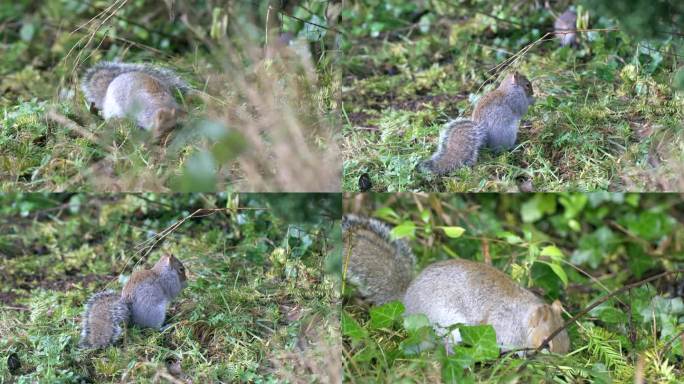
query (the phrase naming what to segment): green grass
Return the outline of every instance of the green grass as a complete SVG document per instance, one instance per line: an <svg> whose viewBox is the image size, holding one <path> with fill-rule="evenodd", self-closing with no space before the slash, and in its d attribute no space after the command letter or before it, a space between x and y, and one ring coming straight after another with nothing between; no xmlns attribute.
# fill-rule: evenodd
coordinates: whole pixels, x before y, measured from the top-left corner
<svg viewBox="0 0 684 384"><path fill-rule="evenodd" d="M150 194L109 196L67 195L26 195L4 198L0 219L10 231L0 244L3 256L0 317L0 382L150 382L158 379L203 382L247 382L266 383L334 380L340 368L337 282L325 272L334 267L331 253L340 236L333 222L311 213L339 209L339 199L331 196L307 197L309 202L277 196L198 195L166 196ZM120 344L99 350L82 350L77 347L84 303L91 294L103 289L121 290L121 282L137 266L151 266L161 252L171 252L184 263L188 271L188 285L167 311L168 328L161 332L129 326ZM224 211L192 218L166 235L148 256L143 257L160 232L200 208L214 208L218 206L232 207ZM299 210L310 216L306 221L286 211L299 202ZM21 367L9 370L8 357L17 357Z"/></svg>
<svg viewBox="0 0 684 384"><path fill-rule="evenodd" d="M474 12L482 5L447 10L433 9L423 19L431 22L428 32L422 34L418 27L393 29L389 26L376 38L369 37L362 29L352 36L342 61L344 122L342 148L344 163L343 190L356 192L359 176L368 172L376 191L504 191L678 190L682 188L681 165L684 161L684 100L670 86L677 64L670 54L677 51L679 40L655 44L652 51L619 32L595 33L585 38L580 49L559 48L555 40L544 42L521 54L508 69L516 69L530 78L535 90L536 103L524 117L519 132L517 146L512 150L497 155L484 149L476 166L455 171L446 177L432 177L419 174L414 167L434 152L441 128L449 119L470 116L477 98L494 87L498 80L491 70L527 45L540 38L552 21L547 11L522 8L516 11L505 8L505 18L535 27L525 31ZM371 17L370 6L357 4L349 10L350 15ZM592 27L608 27L611 21L592 16ZM386 15L374 14L383 23Z"/></svg>

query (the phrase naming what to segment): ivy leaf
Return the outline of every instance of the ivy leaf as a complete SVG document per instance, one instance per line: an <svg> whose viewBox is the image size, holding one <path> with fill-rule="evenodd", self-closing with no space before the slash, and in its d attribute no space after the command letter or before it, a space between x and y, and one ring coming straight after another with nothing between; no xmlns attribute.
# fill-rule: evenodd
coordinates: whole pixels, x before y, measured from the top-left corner
<svg viewBox="0 0 684 384"><path fill-rule="evenodd" d="M549 194L537 194L531 199L522 204L521 211L521 216L523 221L527 223L535 222L540 219L546 214L553 214L556 210L556 196Z"/></svg>
<svg viewBox="0 0 684 384"><path fill-rule="evenodd" d="M368 337L366 330L353 318L346 312L342 312L341 322L342 328L342 335L349 337L353 341L358 342Z"/></svg>
<svg viewBox="0 0 684 384"><path fill-rule="evenodd" d="M470 351L470 357L477 362L495 359L499 357L499 348L496 341L496 334L493 327L490 325L479 325L475 326L460 326L459 329L463 345L469 347Z"/></svg>
<svg viewBox="0 0 684 384"><path fill-rule="evenodd" d="M393 324L401 319L401 317L405 310L404 305L398 301L393 301L380 306L371 308L370 313L370 327L374 329L385 328L390 328Z"/></svg>
<svg viewBox="0 0 684 384"><path fill-rule="evenodd" d="M400 343L400 347L404 354L411 356L412 355L417 355L426 350L429 350L435 348L437 338L431 326L418 328L415 332L409 333L409 336Z"/></svg>
<svg viewBox="0 0 684 384"><path fill-rule="evenodd" d="M431 327L429 320L426 315L422 314L412 314L404 317L403 327L406 331L410 333L416 331L421 328Z"/></svg>
<svg viewBox="0 0 684 384"><path fill-rule="evenodd" d="M447 383L461 384L464 383L474 383L474 378L472 376L464 376L464 367L472 365L472 361L466 353L459 349L452 354L445 357L442 361L442 368L441 370L442 382Z"/></svg>

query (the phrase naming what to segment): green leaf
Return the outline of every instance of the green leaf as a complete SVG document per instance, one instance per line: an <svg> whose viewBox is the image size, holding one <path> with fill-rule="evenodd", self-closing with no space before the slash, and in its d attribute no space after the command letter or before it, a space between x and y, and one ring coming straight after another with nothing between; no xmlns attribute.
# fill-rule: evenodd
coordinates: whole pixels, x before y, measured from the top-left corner
<svg viewBox="0 0 684 384"><path fill-rule="evenodd" d="M626 324L628 320L626 313L622 310L617 309L610 306L595 308L591 311L592 315L596 316L602 321L606 323L617 324Z"/></svg>
<svg viewBox="0 0 684 384"><path fill-rule="evenodd" d="M679 68L674 77L673 83L673 87L680 90L684 90L684 67L680 67L682 68Z"/></svg>
<svg viewBox="0 0 684 384"><path fill-rule="evenodd" d="M510 232L506 231L501 231L496 234L496 236L503 239L510 244L518 244L523 242L522 238Z"/></svg>
<svg viewBox="0 0 684 384"><path fill-rule="evenodd" d="M399 216L392 208L388 207L384 207L377 210L373 213L373 216L386 220L389 219L399 219Z"/></svg>
<svg viewBox="0 0 684 384"><path fill-rule="evenodd" d="M408 332L414 332L421 328L431 327L429 320L427 316L423 314L413 314L404 316L404 320L403 325L404 329Z"/></svg>
<svg viewBox="0 0 684 384"><path fill-rule="evenodd" d="M356 363L366 362L370 362L377 359L379 352L376 344L372 343L368 343L365 345L363 345L361 349L352 356L352 361Z"/></svg>
<svg viewBox="0 0 684 384"><path fill-rule="evenodd" d="M588 196L585 194L570 194L562 196L559 200L560 204L564 206L564 217L567 219L573 219L583 210L586 205L588 201Z"/></svg>
<svg viewBox="0 0 684 384"><path fill-rule="evenodd" d="M432 327L429 326L416 329L414 332L409 333L408 337L403 340L400 344L401 349L405 355L417 355L426 350L435 349L437 336L436 336Z"/></svg>
<svg viewBox="0 0 684 384"><path fill-rule="evenodd" d="M343 311L341 319L342 331L342 335L349 337L353 341L357 342L362 340L368 337L366 330L362 327L360 325L355 319L350 316L347 312Z"/></svg>
<svg viewBox="0 0 684 384"><path fill-rule="evenodd" d="M410 238L414 238L416 229L415 224L411 221L405 221L400 224L392 229L390 234L393 239L398 239L407 237Z"/></svg>
<svg viewBox="0 0 684 384"><path fill-rule="evenodd" d="M568 283L568 279L567 275L559 263L552 263L541 260L537 260L537 262L542 263L548 265L551 269L560 279L563 283L564 288L565 286L566 288Z"/></svg>
<svg viewBox="0 0 684 384"><path fill-rule="evenodd" d="M463 360L468 358L468 356L463 354L460 350L456 350L453 354L446 356L442 361L442 367L441 372L442 382L447 383L452 383L457 384L474 382L472 377L468 376L464 377L464 366L470 366L472 363L465 365ZM472 358L468 360L472 362Z"/></svg>
<svg viewBox="0 0 684 384"><path fill-rule="evenodd" d="M405 309L403 304L398 301L393 301L380 306L371 308L370 313L370 327L374 329L385 328L389 328L396 322L400 321Z"/></svg>
<svg viewBox="0 0 684 384"><path fill-rule="evenodd" d="M445 231L446 236L450 237L451 238L457 238L461 237L465 230L464 228L456 226L441 226L438 228L440 228Z"/></svg>
<svg viewBox="0 0 684 384"><path fill-rule="evenodd" d="M645 252L642 246L635 244L631 243L626 245L626 249L628 257L628 264L630 271L634 274L636 278L641 278L645 272L654 267L658 264L657 259L651 256Z"/></svg>
<svg viewBox="0 0 684 384"><path fill-rule="evenodd" d="M471 367L475 364L475 360L472 356L472 348L461 345L454 346L452 354L448 358L451 364L455 365L462 369Z"/></svg>
<svg viewBox="0 0 684 384"><path fill-rule="evenodd" d="M529 223L534 222L542 218L544 214L553 214L556 210L556 199L555 195L549 194L536 194L533 198L522 204L521 211L521 216L524 222Z"/></svg>
<svg viewBox="0 0 684 384"><path fill-rule="evenodd" d="M463 346L470 346L470 357L477 361L482 361L495 359L499 357L499 348L496 341L496 334L493 327L490 325L478 325L476 326L459 326L459 330Z"/></svg>
<svg viewBox="0 0 684 384"><path fill-rule="evenodd" d="M197 151L188 158L183 167L183 171L176 188L183 192L193 192L210 191L216 189L217 175L217 165L213 156L209 151Z"/></svg>
<svg viewBox="0 0 684 384"><path fill-rule="evenodd" d="M632 213L625 216L620 222L622 225L626 226L629 231L637 236L646 240L658 240L670 232L672 228L673 221L669 216L664 213L660 212L645 211L640 213Z"/></svg>
<svg viewBox="0 0 684 384"><path fill-rule="evenodd" d="M554 246L547 246L542 249L540 253L541 256L546 256L550 257L553 261L558 261L563 259L563 253L558 247Z"/></svg>

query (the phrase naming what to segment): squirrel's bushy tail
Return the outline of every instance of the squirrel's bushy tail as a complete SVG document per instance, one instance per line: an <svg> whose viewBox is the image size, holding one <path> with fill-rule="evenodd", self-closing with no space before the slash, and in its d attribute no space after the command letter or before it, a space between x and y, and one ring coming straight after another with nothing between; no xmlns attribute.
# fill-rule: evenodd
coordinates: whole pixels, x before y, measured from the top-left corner
<svg viewBox="0 0 684 384"><path fill-rule="evenodd" d="M128 306L123 301L120 294L110 290L96 293L91 296L86 304L86 308L83 317L81 336L79 347L84 348L101 348L115 343L120 338L123 331L123 324L129 321L130 313Z"/></svg>
<svg viewBox="0 0 684 384"><path fill-rule="evenodd" d="M342 225L344 244L343 250L345 271L343 275L347 280L357 286L361 294L375 304L381 304L394 300L401 300L412 279L415 258L406 242L402 240L391 240L390 235L391 227L378 220L349 214L343 216Z"/></svg>
<svg viewBox="0 0 684 384"><path fill-rule="evenodd" d="M430 159L420 163L417 168L422 172L443 175L463 166L473 166L477 161L478 153L484 142L484 128L470 119L457 119L449 122L441 132L437 150Z"/></svg>
<svg viewBox="0 0 684 384"><path fill-rule="evenodd" d="M174 87L184 92L189 90L190 86L172 70L155 66L148 64L138 64L115 62L101 62L96 65L85 72L81 87L89 103L94 103L95 107L102 110L104 99L108 86L115 77L124 73L131 72L141 72L153 77L169 87Z"/></svg>

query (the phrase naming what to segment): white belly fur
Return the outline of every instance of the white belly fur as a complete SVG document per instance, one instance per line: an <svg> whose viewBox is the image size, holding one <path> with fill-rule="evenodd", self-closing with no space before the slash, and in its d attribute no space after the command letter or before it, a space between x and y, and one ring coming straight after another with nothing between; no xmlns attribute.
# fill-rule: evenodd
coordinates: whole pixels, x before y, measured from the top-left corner
<svg viewBox="0 0 684 384"><path fill-rule="evenodd" d="M125 113L121 105L117 101L115 96L112 91L114 87L109 87L105 96L103 106L103 111L102 111L104 119L118 118L122 118L126 117Z"/></svg>

